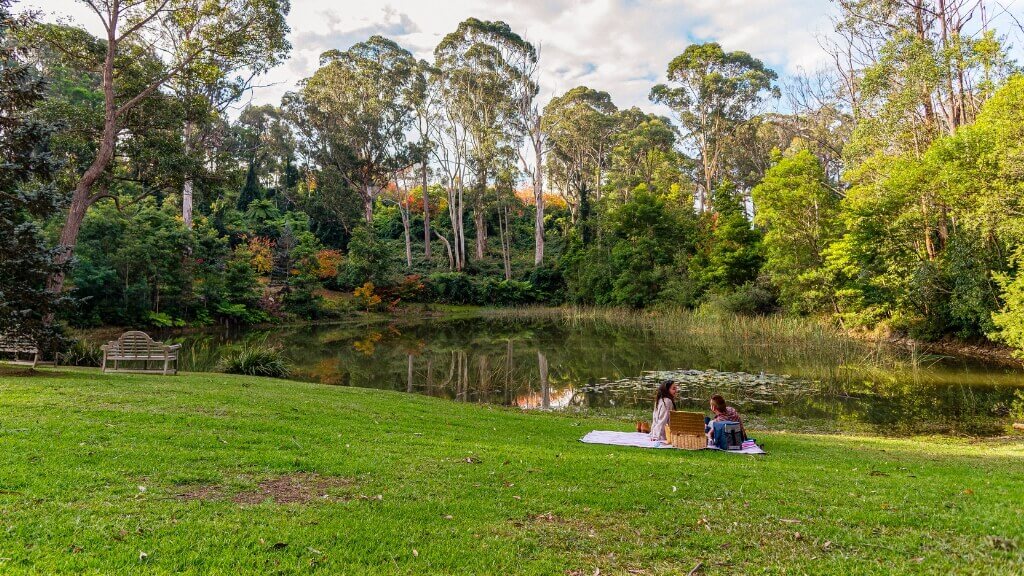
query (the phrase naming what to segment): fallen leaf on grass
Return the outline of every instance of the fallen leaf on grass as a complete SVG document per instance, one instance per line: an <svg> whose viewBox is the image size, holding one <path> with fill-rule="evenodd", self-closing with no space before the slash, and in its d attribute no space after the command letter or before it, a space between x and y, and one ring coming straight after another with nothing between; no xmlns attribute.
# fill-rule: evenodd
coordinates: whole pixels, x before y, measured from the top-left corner
<svg viewBox="0 0 1024 576"><path fill-rule="evenodd" d="M419 554L418 550L417 549L413 549L412 552L413 556L418 558Z"/></svg>
<svg viewBox="0 0 1024 576"><path fill-rule="evenodd" d="M139 554L139 560L140 562L144 562L148 559L148 555L145 551L140 551Z"/></svg>

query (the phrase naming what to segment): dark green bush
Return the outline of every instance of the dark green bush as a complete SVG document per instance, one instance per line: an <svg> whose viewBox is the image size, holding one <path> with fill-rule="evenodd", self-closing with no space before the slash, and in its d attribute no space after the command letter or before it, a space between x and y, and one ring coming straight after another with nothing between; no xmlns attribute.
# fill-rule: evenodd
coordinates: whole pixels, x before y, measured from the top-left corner
<svg viewBox="0 0 1024 576"><path fill-rule="evenodd" d="M427 284L435 302L446 304L476 304L479 298L477 289L470 276L464 273L450 272L443 272L430 275L427 279Z"/></svg>
<svg viewBox="0 0 1024 576"><path fill-rule="evenodd" d="M537 300L535 291L532 285L528 282L512 280L505 280L491 277L481 280L477 291L479 304L491 306L514 306L535 303Z"/></svg>
<svg viewBox="0 0 1024 576"><path fill-rule="evenodd" d="M62 365L72 366L95 367L101 366L103 354L99 344L85 340L81 339L75 341L60 355L59 362Z"/></svg>
<svg viewBox="0 0 1024 576"><path fill-rule="evenodd" d="M773 287L760 278L757 282L749 282L730 292L717 293L709 297L708 301L711 306L721 311L730 313L750 316L770 314L778 310L778 296Z"/></svg>
<svg viewBox="0 0 1024 576"><path fill-rule="evenodd" d="M378 238L374 231L363 225L354 231L348 245L348 252L346 262L335 281L339 289L348 291L358 287L369 281L379 288L389 288L396 282L399 263L399 254L386 242Z"/></svg>
<svg viewBox="0 0 1024 576"><path fill-rule="evenodd" d="M226 373L279 378L287 378L291 373L291 365L280 350L264 343L246 343L239 346L233 347L225 352L218 363L218 371Z"/></svg>
<svg viewBox="0 0 1024 576"><path fill-rule="evenodd" d="M565 280L561 272L558 268L545 264L532 269L527 279L535 291L537 300L546 304L556 305L564 302L566 296L565 291Z"/></svg>

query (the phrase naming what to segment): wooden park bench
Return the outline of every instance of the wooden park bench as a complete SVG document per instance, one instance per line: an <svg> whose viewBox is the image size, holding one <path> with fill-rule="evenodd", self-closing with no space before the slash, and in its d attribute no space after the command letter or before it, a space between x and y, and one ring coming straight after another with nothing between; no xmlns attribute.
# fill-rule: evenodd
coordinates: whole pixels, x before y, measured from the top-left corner
<svg viewBox="0 0 1024 576"><path fill-rule="evenodd" d="M137 331L130 331L125 333L116 340L111 341L101 347L103 354L102 372L113 371L171 374L177 374L178 352L182 345L167 345L162 342L155 341L145 333ZM162 369L150 369L150 362L162 362ZM129 363L129 367L124 367L120 363ZM113 368L108 367L108 362L112 362ZM142 364L141 368L136 367L138 363ZM173 371L169 366L173 362Z"/></svg>
<svg viewBox="0 0 1024 576"><path fill-rule="evenodd" d="M30 366L34 368L40 363L39 357L40 353L38 347L33 341L26 337L9 334L2 334L0 337L0 353L12 354L14 359L6 362L13 364ZM21 358L22 355L31 357L31 360Z"/></svg>

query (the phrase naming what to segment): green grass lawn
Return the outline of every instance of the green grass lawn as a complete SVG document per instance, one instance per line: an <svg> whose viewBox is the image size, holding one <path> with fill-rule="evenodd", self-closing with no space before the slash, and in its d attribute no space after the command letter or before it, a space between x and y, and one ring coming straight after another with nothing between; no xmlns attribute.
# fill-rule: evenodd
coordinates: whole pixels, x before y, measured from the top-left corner
<svg viewBox="0 0 1024 576"><path fill-rule="evenodd" d="M771 454L766 457L584 445L577 440L590 429L624 428L622 422L466 405L399 393L210 374L170 377L102 374L61 369L28 377L0 376L0 574L109 573L338 574L371 573L686 574L700 562L706 574L899 573L1024 574L1024 442L1008 440L901 439L756 433Z"/></svg>

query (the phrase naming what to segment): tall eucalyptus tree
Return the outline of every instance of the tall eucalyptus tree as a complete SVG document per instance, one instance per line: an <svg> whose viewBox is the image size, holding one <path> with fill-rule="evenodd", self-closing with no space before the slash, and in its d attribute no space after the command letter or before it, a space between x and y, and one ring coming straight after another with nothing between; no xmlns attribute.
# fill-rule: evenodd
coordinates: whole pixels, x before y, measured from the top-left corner
<svg viewBox="0 0 1024 576"><path fill-rule="evenodd" d="M417 62L411 53L389 39L376 35L344 51L332 50L321 55L321 67L309 78L303 81L300 97L295 100L301 120L297 127L305 132L307 145L311 156L318 164L332 166L347 185L358 192L362 200L365 221L372 224L374 203L396 172L413 164L416 160L406 135L414 120L414 93Z"/></svg>
<svg viewBox="0 0 1024 576"><path fill-rule="evenodd" d="M610 143L616 128L616 115L617 109L608 93L580 86L552 99L544 109L542 126L551 144L547 167L549 178L566 200L574 222L587 219L592 193L599 199L605 171L612 147Z"/></svg>
<svg viewBox="0 0 1024 576"><path fill-rule="evenodd" d="M703 212L711 209L711 197L719 183L723 154L737 128L747 121L767 94L779 97L781 92L774 83L778 75L746 52L726 52L716 43L690 45L668 64L668 78L672 85L660 84L652 88L649 98L654 102L667 105L673 110L688 139L693 143L700 165L698 205Z"/></svg>
<svg viewBox="0 0 1024 576"><path fill-rule="evenodd" d="M531 80L524 76L526 69L521 63L536 59L535 49L502 21L489 22L471 18L462 22L455 31L447 35L435 49L435 66L439 69L441 97L448 116L459 124L465 135L472 185L476 248L476 258L483 259L487 240L485 196L489 180L496 174L500 147L516 140L515 124L517 87Z"/></svg>
<svg viewBox="0 0 1024 576"><path fill-rule="evenodd" d="M534 231L534 265L539 266L543 261L545 249L545 232L544 161L548 149L549 143L542 126L542 113L538 99L539 89L539 50L536 50L528 42L515 54L511 64L519 71L519 80L510 87L515 109L513 117L518 135L526 144L517 148L522 169L531 179L535 208Z"/></svg>

